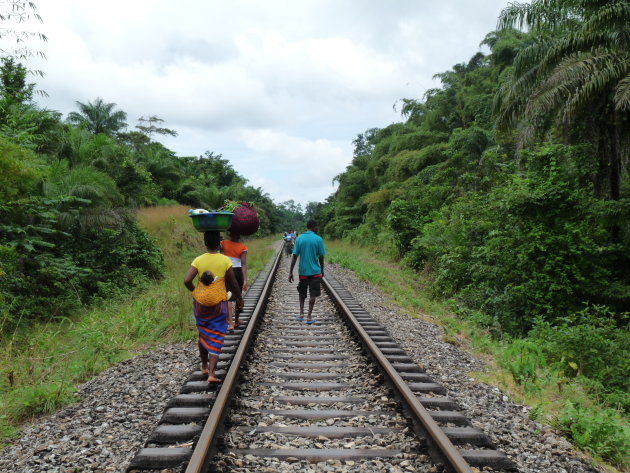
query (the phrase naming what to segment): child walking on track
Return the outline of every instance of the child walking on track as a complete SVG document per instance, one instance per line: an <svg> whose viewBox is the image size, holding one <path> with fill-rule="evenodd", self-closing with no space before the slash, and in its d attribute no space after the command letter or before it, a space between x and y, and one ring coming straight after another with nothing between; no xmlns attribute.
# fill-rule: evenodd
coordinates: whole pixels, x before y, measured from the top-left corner
<svg viewBox="0 0 630 473"><path fill-rule="evenodd" d="M193 304L195 320L198 331L198 343L201 362L201 373L207 375L209 384L220 381L216 376L216 368L223 345L228 325L228 310L227 293L225 283L228 282L237 302L238 307L244 306L240 288L235 278L231 260L220 253L220 244L221 238L219 232L207 230L204 234L204 243L208 251L193 260L184 280L184 284L193 294L194 299ZM197 287L192 282L198 275ZM207 305L200 303L197 299L205 300Z"/></svg>
<svg viewBox="0 0 630 473"><path fill-rule="evenodd" d="M248 250L246 246L240 242L240 234L233 232L229 232L230 240L221 240L221 246L223 254L229 258L232 263L233 270L236 281L239 286L239 292L247 291L248 287L247 278L247 256ZM234 316L232 319L232 309L231 304L235 299L235 292L229 284L227 290L232 292L232 296L229 301L228 310L230 317L230 322L228 330L232 330L240 325L239 319L241 308L237 307L234 311Z"/></svg>

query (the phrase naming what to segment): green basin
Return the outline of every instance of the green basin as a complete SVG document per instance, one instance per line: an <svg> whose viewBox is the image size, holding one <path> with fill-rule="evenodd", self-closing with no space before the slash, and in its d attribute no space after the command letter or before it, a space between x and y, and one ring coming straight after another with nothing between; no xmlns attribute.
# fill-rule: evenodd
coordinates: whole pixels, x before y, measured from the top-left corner
<svg viewBox="0 0 630 473"><path fill-rule="evenodd" d="M210 213L195 215L191 215L190 217L196 230L200 232L211 231L226 231L230 225L234 214L230 212L208 212Z"/></svg>

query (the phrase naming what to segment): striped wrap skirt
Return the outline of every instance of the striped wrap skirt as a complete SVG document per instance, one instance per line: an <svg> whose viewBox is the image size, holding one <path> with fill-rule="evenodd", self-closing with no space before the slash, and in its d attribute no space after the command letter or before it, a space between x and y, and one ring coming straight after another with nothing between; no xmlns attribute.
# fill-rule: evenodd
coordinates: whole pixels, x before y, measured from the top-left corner
<svg viewBox="0 0 630 473"><path fill-rule="evenodd" d="M224 342L224 337L227 331L228 323L228 301L221 302L213 306L205 306L194 300L194 313L198 334L199 343L211 354L220 355Z"/></svg>

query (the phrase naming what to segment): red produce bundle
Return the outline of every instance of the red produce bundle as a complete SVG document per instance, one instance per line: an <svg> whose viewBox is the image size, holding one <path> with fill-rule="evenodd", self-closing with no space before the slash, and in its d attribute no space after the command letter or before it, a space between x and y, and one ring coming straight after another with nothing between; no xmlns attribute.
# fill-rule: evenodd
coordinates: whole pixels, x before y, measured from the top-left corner
<svg viewBox="0 0 630 473"><path fill-rule="evenodd" d="M231 231L245 236L254 234L259 229L259 218L255 209L247 202L243 202L233 209L234 214L229 231Z"/></svg>

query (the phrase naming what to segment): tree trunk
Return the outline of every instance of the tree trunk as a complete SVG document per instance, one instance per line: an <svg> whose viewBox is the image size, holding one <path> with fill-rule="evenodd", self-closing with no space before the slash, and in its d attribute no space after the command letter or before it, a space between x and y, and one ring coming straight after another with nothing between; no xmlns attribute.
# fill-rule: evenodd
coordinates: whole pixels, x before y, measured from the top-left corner
<svg viewBox="0 0 630 473"><path fill-rule="evenodd" d="M617 201L620 199L621 171L622 153L623 153L621 141L620 129L622 122L621 117L618 111L614 111L613 115L611 148L610 167L609 173L610 197L612 200Z"/></svg>

